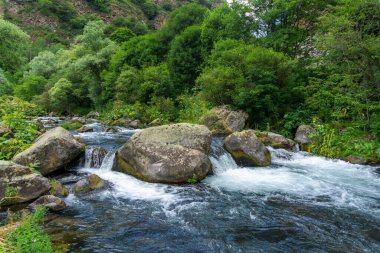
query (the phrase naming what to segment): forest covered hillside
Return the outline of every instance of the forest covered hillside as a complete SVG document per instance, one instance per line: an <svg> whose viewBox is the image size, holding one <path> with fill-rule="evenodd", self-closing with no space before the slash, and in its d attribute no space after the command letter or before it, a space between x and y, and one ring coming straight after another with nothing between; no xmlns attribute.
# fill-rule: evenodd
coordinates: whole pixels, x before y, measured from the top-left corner
<svg viewBox="0 0 380 253"><path fill-rule="evenodd" d="M380 110L380 3L376 0L257 0L224 2L207 0L189 1L84 0L79 1L65 0L12 1L2 0L0 26L0 92L3 108L26 101L46 114L65 115L83 115L96 110L107 124L116 124L119 119L137 120L146 125L155 120L163 124L173 122L198 122L212 107L225 105L248 112L250 128L277 131L291 138L300 124L312 124L317 130L317 141L311 151L331 157L341 158L351 154L363 156L373 162L379 161ZM9 137L2 137L0 158L11 158L15 153L9 146ZM0 112L3 124L12 128L11 118L16 117L6 109ZM13 140L27 145L33 137L25 141L12 135Z"/></svg>

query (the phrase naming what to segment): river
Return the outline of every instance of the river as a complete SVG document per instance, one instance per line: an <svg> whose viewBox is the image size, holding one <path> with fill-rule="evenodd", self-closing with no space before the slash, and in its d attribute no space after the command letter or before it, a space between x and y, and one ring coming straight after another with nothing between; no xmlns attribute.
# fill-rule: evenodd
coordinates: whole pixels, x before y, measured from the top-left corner
<svg viewBox="0 0 380 253"><path fill-rule="evenodd" d="M114 153L136 130L120 128L118 133L106 133L101 125L93 124L97 132L76 134L88 147L101 146L107 149L108 153L100 169L88 168L85 158L66 172L55 177L69 187L86 174L95 173L108 182L105 190L81 196L71 194L65 200L68 205L67 209L48 223L46 227L54 240L64 240L70 243L70 252L234 252L380 252L380 176L378 168L350 164L343 161L327 159L302 152L294 152L270 149L272 156L272 166L263 168L239 167L224 149L222 138L214 138L210 155L213 165L213 174L197 185L166 185L143 182L130 176L112 170Z"/></svg>

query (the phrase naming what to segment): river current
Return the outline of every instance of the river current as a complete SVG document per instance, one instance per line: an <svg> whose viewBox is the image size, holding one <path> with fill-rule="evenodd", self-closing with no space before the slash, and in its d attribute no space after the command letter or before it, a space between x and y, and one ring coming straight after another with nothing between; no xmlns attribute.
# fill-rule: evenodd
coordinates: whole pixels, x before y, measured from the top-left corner
<svg viewBox="0 0 380 253"><path fill-rule="evenodd" d="M120 128L118 133L106 133L101 125L93 124L97 132L76 134L88 147L101 146L107 149L108 153L100 168L89 168L84 156L81 162L71 167L66 173L54 177L70 187L87 173L95 173L108 182L106 190L95 192L88 195L78 196L71 194L64 200L68 205L67 209L48 223L46 228L54 240L63 240L70 243L70 252L234 252L380 252L380 179L379 168L349 164L343 161L327 159L302 152L270 149L272 156L272 166L263 168L239 167L223 147L223 139L214 137L210 156L213 166L213 174L197 185L166 185L143 182L128 175L111 170L115 151L136 131Z"/></svg>

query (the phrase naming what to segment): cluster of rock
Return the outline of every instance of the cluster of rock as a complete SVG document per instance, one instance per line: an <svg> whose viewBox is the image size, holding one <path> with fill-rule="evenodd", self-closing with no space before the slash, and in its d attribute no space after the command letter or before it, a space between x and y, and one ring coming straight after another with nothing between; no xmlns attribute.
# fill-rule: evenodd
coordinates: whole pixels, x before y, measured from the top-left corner
<svg viewBox="0 0 380 253"><path fill-rule="evenodd" d="M159 183L185 183L191 181L200 181L213 171L209 155L213 135L225 136L224 147L233 157L237 163L252 166L269 166L271 162L271 155L267 147L279 148L292 150L298 145L303 150L308 151L310 146L315 140L312 135L316 132L311 126L303 125L298 127L294 141L276 133L244 129L248 115L241 111L233 111L224 106L215 108L201 120L204 125L186 124L177 124L151 127L135 133L116 153L114 165L115 169L145 181ZM0 160L0 207L33 201L28 207L32 209L42 205L53 211L58 211L63 209L67 206L61 198L69 195L69 190L63 185L57 181L49 181L45 176L66 167L81 154L85 151L85 146L66 130L61 127L57 127L48 131L39 137L30 148L16 155L12 162ZM72 189L75 194L82 194L104 188L106 183L97 175L91 174L77 182ZM91 162L88 166L99 168L107 152L104 148L94 147L87 150L86 154ZM365 159L350 155L347 160L353 163L368 163ZM119 124L137 127L141 127L141 123L127 120ZM0 136L12 133L7 128L0 126ZM77 132L88 132L93 130L87 126L82 126ZM39 173L30 168L32 164L37 164ZM84 124L89 123L81 118L72 119ZM94 113L93 117L100 116Z"/></svg>
<svg viewBox="0 0 380 253"><path fill-rule="evenodd" d="M48 131L39 137L30 148L20 153L14 157L13 161L0 161L0 207L23 203L27 203L33 200L36 200L27 207L34 209L39 206L44 206L53 211L58 211L63 209L67 206L60 197L66 197L69 193L68 189L62 184L56 180L51 181L45 176L63 168L76 159L85 149L85 145L78 141L66 130L60 127L58 127ZM80 181L74 186L74 192L81 193L86 192L104 187L104 181L95 175L91 175ZM36 167L35 169L31 168L32 163Z"/></svg>

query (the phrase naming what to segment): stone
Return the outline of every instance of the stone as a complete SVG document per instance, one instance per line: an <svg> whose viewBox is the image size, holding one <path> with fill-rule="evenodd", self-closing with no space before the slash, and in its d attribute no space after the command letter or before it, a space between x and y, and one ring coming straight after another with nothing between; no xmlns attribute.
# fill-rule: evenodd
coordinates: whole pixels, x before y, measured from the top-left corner
<svg viewBox="0 0 380 253"><path fill-rule="evenodd" d="M121 126L128 127L129 125L132 121L131 119L127 118L120 118L116 120L111 124L117 126Z"/></svg>
<svg viewBox="0 0 380 253"><path fill-rule="evenodd" d="M272 148L281 149L286 149L290 150L293 149L296 144L293 140L287 138L279 134L273 133L271 132L255 131L256 136L257 136L264 145L274 147Z"/></svg>
<svg viewBox="0 0 380 253"><path fill-rule="evenodd" d="M0 137L5 136L3 135L11 133L11 130L10 130L6 127L0 124Z"/></svg>
<svg viewBox="0 0 380 253"><path fill-rule="evenodd" d="M138 128L142 128L143 126L143 125L139 120L135 120L131 122L130 121L129 126L136 129Z"/></svg>
<svg viewBox="0 0 380 253"><path fill-rule="evenodd" d="M314 141L315 143L315 138L311 137L310 135L317 133L316 132L314 128L309 125L300 125L297 129L294 141L301 145L300 146L301 150L308 151L309 149L310 143L311 145Z"/></svg>
<svg viewBox="0 0 380 253"><path fill-rule="evenodd" d="M236 132L241 131L244 127L248 118L248 114L242 111L234 111L230 110L228 106L222 106L214 108L211 111L201 118L200 123L205 125L212 131L213 135L227 135Z"/></svg>
<svg viewBox="0 0 380 253"><path fill-rule="evenodd" d="M39 197L37 200L30 204L28 206L29 209L33 209L34 210L38 208L39 207L44 207L48 208L48 210L55 212L64 210L67 206L65 202L61 199L55 196L51 195L46 195Z"/></svg>
<svg viewBox="0 0 380 253"><path fill-rule="evenodd" d="M49 192L50 194L55 196L58 197L67 197L69 194L69 192L67 188L60 182L56 180L51 180L50 185L51 183L51 186Z"/></svg>
<svg viewBox="0 0 380 253"><path fill-rule="evenodd" d="M75 184L73 189L75 193L86 193L95 190L104 188L105 184L103 180L98 175L94 174L91 174L80 180Z"/></svg>
<svg viewBox="0 0 380 253"><path fill-rule="evenodd" d="M224 145L226 149L234 158L238 163L246 165L255 166L269 166L271 163L271 156L269 151L256 135L254 130L245 130L245 131L234 133L230 135L225 138Z"/></svg>
<svg viewBox="0 0 380 253"><path fill-rule="evenodd" d="M37 198L49 190L50 186L50 183L48 179L39 174L34 173L29 167L24 166L8 161L0 161L0 206L10 205L15 204L27 202Z"/></svg>
<svg viewBox="0 0 380 253"><path fill-rule="evenodd" d="M94 130L92 127L86 126L85 125L76 130L78 133L93 132Z"/></svg>
<svg viewBox="0 0 380 253"><path fill-rule="evenodd" d="M100 113L98 112L92 111L88 113L87 116L89 118L99 118L100 117Z"/></svg>
<svg viewBox="0 0 380 253"><path fill-rule="evenodd" d="M176 124L153 127L146 129L134 134L116 153L116 167L123 172L129 174L147 182L170 183L185 183L191 178L195 178L198 182L211 172L212 167L208 155L210 150L212 134L205 126L189 124Z"/></svg>
<svg viewBox="0 0 380 253"><path fill-rule="evenodd" d="M354 164L365 165L369 163L369 161L365 158L358 156L354 155L350 155L346 157L345 158L344 160L350 163Z"/></svg>
<svg viewBox="0 0 380 253"><path fill-rule="evenodd" d="M85 145L76 140L71 133L61 127L56 127L46 132L37 139L31 147L15 156L13 160L17 163L26 166L32 163L38 162L40 164L38 169L42 175L47 175L64 167L84 152Z"/></svg>

